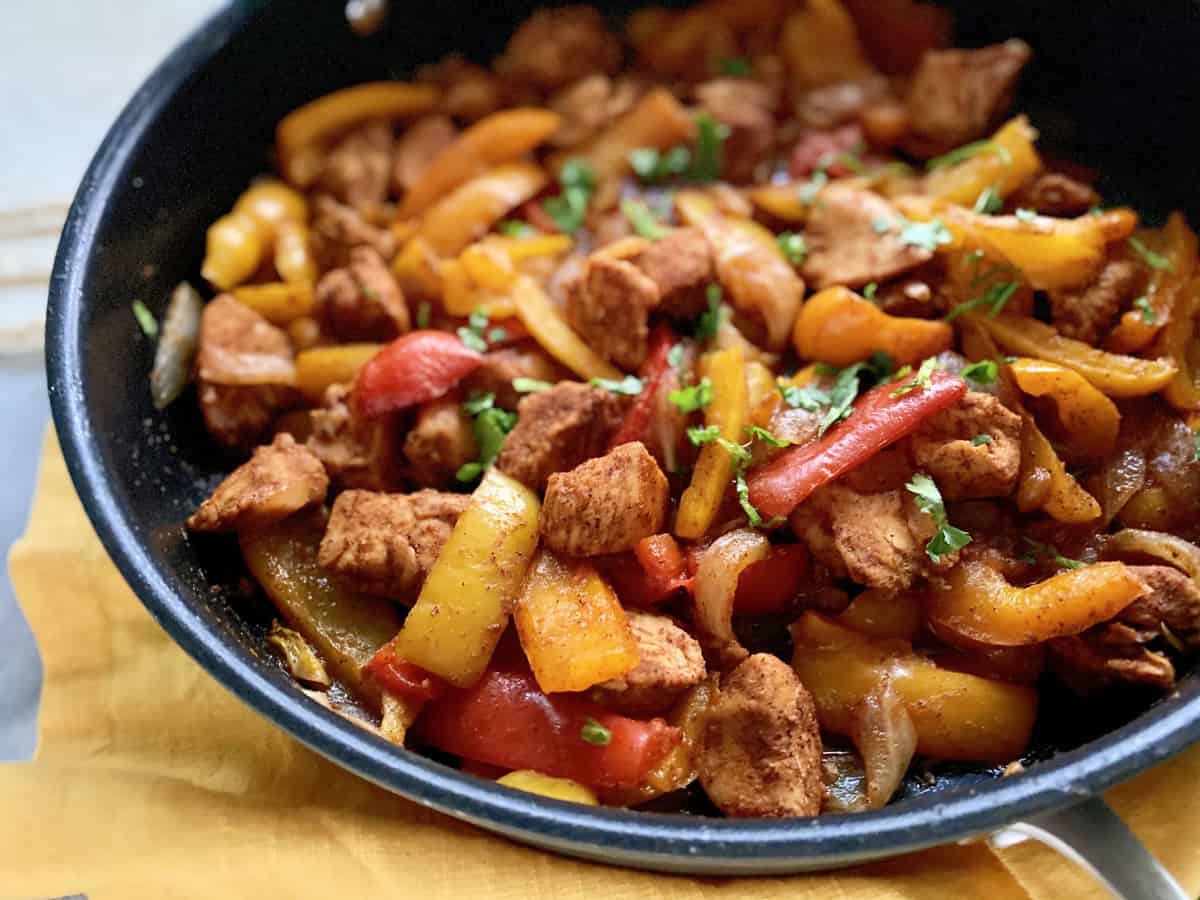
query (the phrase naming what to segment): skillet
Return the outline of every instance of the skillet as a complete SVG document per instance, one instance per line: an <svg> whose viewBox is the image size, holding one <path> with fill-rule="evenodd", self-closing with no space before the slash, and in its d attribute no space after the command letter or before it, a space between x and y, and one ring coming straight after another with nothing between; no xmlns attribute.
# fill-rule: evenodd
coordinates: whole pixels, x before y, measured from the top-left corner
<svg viewBox="0 0 1200 900"><path fill-rule="evenodd" d="M666 871L729 875L829 868L989 833L1019 821L1078 844L1079 834L1121 868L1108 874L1132 896L1174 896L1166 882L1134 884L1154 863L1111 813L1090 798L1200 740L1200 675L1188 673L1173 694L1150 704L1144 696L1092 710L1067 705L1037 737L1024 774L1000 779L994 770L947 768L908 783L900 800L882 811L806 820L739 821L579 807L511 790L392 746L303 697L262 643L270 612L237 593L240 570L228 547L187 539L181 523L233 462L209 440L188 396L161 415L152 410L146 380L153 354L129 310L132 299L141 298L159 315L173 284L197 277L205 228L267 164L274 123L287 111L321 94L360 81L406 75L453 49L486 60L536 2L395 4L385 29L364 40L345 27L340 3L323 0L238 0L215 14L169 55L129 102L100 147L80 186L62 237L51 283L46 340L48 377L55 424L74 483L104 545L139 598L174 639L217 679L260 713L336 763L419 803L522 841L591 859ZM1017 34L1032 43L1036 54L1017 104L1042 129L1042 147L1060 147L1107 173L1101 193L1144 209L1151 219L1171 207L1200 212L1184 123L1193 120L1200 75L1189 63L1200 34L1200 14L1192 2L1089 3L1086 17L1071 3L959 2L956 44L971 47ZM600 3L616 16L633 4Z"/></svg>

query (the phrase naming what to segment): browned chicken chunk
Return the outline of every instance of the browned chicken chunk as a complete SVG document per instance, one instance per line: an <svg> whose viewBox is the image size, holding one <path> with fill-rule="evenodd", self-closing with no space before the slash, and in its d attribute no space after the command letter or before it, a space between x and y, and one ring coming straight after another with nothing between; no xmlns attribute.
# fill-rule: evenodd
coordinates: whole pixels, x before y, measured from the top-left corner
<svg viewBox="0 0 1200 900"><path fill-rule="evenodd" d="M809 252L804 262L802 271L805 279L818 289L838 284L856 287L872 282L882 282L912 269L929 260L933 254L926 247L904 242L901 238L904 220L886 199L872 192L834 183L822 190L810 213L805 232Z"/></svg>
<svg viewBox="0 0 1200 900"><path fill-rule="evenodd" d="M608 29L600 12L590 5L539 9L516 30L502 55L495 63L496 71L506 78L545 90L554 90L595 72L611 74L619 67L623 55L619 38Z"/></svg>
<svg viewBox="0 0 1200 900"><path fill-rule="evenodd" d="M365 220L354 208L342 204L328 195L318 195L313 204L313 217L311 227L311 235L314 254L324 270L343 267L349 263L351 249L360 246L367 246L374 249L384 261L390 261L397 251L397 240L390 230L376 227Z"/></svg>
<svg viewBox="0 0 1200 900"><path fill-rule="evenodd" d="M654 459L640 441L619 445L604 456L589 460L568 471L550 474L538 526L545 545L557 552L575 556L589 556L630 550L641 539L661 531L665 520L669 491L667 479Z"/></svg>
<svg viewBox="0 0 1200 900"><path fill-rule="evenodd" d="M373 121L356 128L340 139L326 159L319 177L320 186L340 201L360 211L369 211L381 205L387 197L392 166L393 136L391 124L385 121Z"/></svg>
<svg viewBox="0 0 1200 900"><path fill-rule="evenodd" d="M1095 344L1112 328L1123 305L1134 298L1142 283L1142 271L1135 263L1127 260L1112 260L1107 262L1091 284L1079 290L1064 289L1048 292L1052 318L1056 329L1064 336Z"/></svg>
<svg viewBox="0 0 1200 900"><path fill-rule="evenodd" d="M1032 56L1031 47L1021 39L1011 39L1003 43L972 50L952 49L927 51L913 79L908 96L910 131L905 147L918 156L927 157L942 153L983 136L1008 107L1012 100L1020 73Z"/></svg>
<svg viewBox="0 0 1200 900"><path fill-rule="evenodd" d="M636 261L636 265L657 287L662 310L672 316L685 319L694 318L705 310L707 305L706 290L715 277L711 250L702 232L695 228L680 228L660 240L652 242Z"/></svg>
<svg viewBox="0 0 1200 900"><path fill-rule="evenodd" d="M399 599L414 597L438 557L458 518L471 502L467 495L424 490L409 495L350 490L340 494L334 504L319 552L319 563L364 592Z"/></svg>
<svg viewBox="0 0 1200 900"><path fill-rule="evenodd" d="M633 717L648 717L666 712L683 693L703 680L707 672L700 644L668 616L628 609L627 617L639 650L639 664L621 677L598 684L591 692L593 699L612 709Z"/></svg>
<svg viewBox="0 0 1200 900"><path fill-rule="evenodd" d="M551 139L551 143L558 147L569 148L583 144L630 108L641 92L638 84L630 79L613 80L602 74L591 74L563 88L550 98L548 106L563 118L559 129Z"/></svg>
<svg viewBox="0 0 1200 900"><path fill-rule="evenodd" d="M495 404L506 409L515 409L523 394L518 393L511 384L515 378L527 378L554 384L571 376L533 342L524 343L492 351L484 355L483 364L464 380L464 388L468 391L495 394Z"/></svg>
<svg viewBox="0 0 1200 900"><path fill-rule="evenodd" d="M460 467L477 459L478 451L470 417L456 398L445 398L425 404L418 414L416 422L405 438L403 449L412 479L422 487L450 487L456 483L455 476Z"/></svg>
<svg viewBox="0 0 1200 900"><path fill-rule="evenodd" d="M781 818L818 815L824 795L821 764L822 744L813 699L790 666L770 654L753 654L722 678L719 693L707 712L703 743L698 762L700 782L711 800L728 816Z"/></svg>
<svg viewBox="0 0 1200 900"><path fill-rule="evenodd" d="M288 434L278 434L271 445L258 446L249 460L229 474L188 520L187 526L194 531L234 531L265 526L281 520L311 504L323 501L328 489L329 481L321 462Z"/></svg>
<svg viewBox="0 0 1200 900"><path fill-rule="evenodd" d="M393 159L392 182L397 192L402 193L409 190L422 176L434 158L455 139L457 131L451 119L444 115L426 116L417 121L402 134L397 142Z"/></svg>
<svg viewBox="0 0 1200 900"><path fill-rule="evenodd" d="M518 404L518 423L507 437L496 464L505 473L538 491L543 489L550 474L575 468L581 463L604 453L610 436L620 422L624 411L624 403L621 397L604 389L574 382L563 382L548 390L529 394Z"/></svg>
<svg viewBox="0 0 1200 900"><path fill-rule="evenodd" d="M647 352L649 312L659 303L659 293L655 283L631 262L593 255L588 259L579 278L568 291L565 313L574 330L597 352L623 369L636 370L644 360Z"/></svg>
<svg viewBox="0 0 1200 900"><path fill-rule="evenodd" d="M1100 202L1099 194L1089 185L1075 180L1062 173L1048 172L1036 176L1013 195L1011 201L1018 208L1030 208L1043 215L1058 217L1071 217L1081 215Z"/></svg>
<svg viewBox="0 0 1200 900"><path fill-rule="evenodd" d="M388 341L410 330L409 312L402 293L390 270L376 251L368 246L358 246L349 251L347 266L327 272L318 283L316 290L317 312L323 331L343 341Z"/></svg>
<svg viewBox="0 0 1200 900"><path fill-rule="evenodd" d="M953 501L1008 496L1015 488L1020 462L1022 420L992 395L969 390L960 402L928 419L912 436L911 443L914 461L935 479L943 496Z"/></svg>
<svg viewBox="0 0 1200 900"><path fill-rule="evenodd" d="M308 448L320 459L332 479L342 487L382 491L395 489L401 482L398 464L399 443L394 415L369 419L360 418L354 412L348 387L341 385L332 385L326 390L323 407L312 411L311 417L312 431L307 441Z"/></svg>

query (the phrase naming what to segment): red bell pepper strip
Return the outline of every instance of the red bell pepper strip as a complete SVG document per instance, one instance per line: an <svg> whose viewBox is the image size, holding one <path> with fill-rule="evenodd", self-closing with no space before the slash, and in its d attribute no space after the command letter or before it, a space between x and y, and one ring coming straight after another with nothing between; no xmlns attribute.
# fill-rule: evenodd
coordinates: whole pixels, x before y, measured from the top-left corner
<svg viewBox="0 0 1200 900"><path fill-rule="evenodd" d="M371 417L429 401L445 394L482 363L483 356L465 346L456 336L446 332L423 330L409 333L391 342L363 365L358 374L353 394L359 411L364 416Z"/></svg>
<svg viewBox="0 0 1200 900"><path fill-rule="evenodd" d="M386 690L401 697L429 701L440 697L448 687L441 679L422 668L397 656L393 644L389 642L379 649L366 667L367 671Z"/></svg>
<svg viewBox="0 0 1200 900"><path fill-rule="evenodd" d="M640 608L652 608L680 589L691 589L691 576L686 569L686 558L673 536L665 533L641 539L632 552L619 553L592 559L601 575L613 588L624 605Z"/></svg>
<svg viewBox="0 0 1200 900"><path fill-rule="evenodd" d="M609 449L628 442L641 439L653 416L658 391L670 366L669 353L678 339L669 327L661 323L656 328L650 339L648 354L639 371L643 384L642 391L611 439Z"/></svg>
<svg viewBox="0 0 1200 900"><path fill-rule="evenodd" d="M746 567L740 575L734 601L734 614L741 616L763 615L783 611L797 595L804 583L809 571L809 559L806 547L801 544L784 544L773 547L768 557Z"/></svg>
<svg viewBox="0 0 1200 900"><path fill-rule="evenodd" d="M928 385L894 396L904 382L889 382L873 388L857 401L849 418L835 426L816 442L787 449L766 464L752 471L748 476L749 500L764 517L787 515L816 489L858 466L889 445L913 432L924 420L959 401L966 392L966 382L960 377L941 371L934 371Z"/></svg>
<svg viewBox="0 0 1200 900"><path fill-rule="evenodd" d="M636 788L667 752L681 741L681 731L659 718L643 721L616 714L576 694L543 694L530 671L507 667L490 669L476 685L466 690L452 690L442 699L427 705L416 727L422 739L435 748L469 759L512 770L529 769L599 788ZM590 719L607 729L609 740L604 744L590 743L581 736Z"/></svg>
<svg viewBox="0 0 1200 900"><path fill-rule="evenodd" d="M830 177L842 177L852 173L852 169L839 159L840 155L860 146L863 140L863 133L859 124L851 123L830 131L812 131L802 137L797 143L793 151L789 167L791 175L796 178L806 177L822 167Z"/></svg>

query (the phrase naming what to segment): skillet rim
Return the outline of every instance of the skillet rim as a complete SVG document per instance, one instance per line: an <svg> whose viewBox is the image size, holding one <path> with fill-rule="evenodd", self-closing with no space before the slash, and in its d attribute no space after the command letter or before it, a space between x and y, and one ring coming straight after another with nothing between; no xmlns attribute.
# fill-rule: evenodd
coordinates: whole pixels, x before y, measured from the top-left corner
<svg viewBox="0 0 1200 900"><path fill-rule="evenodd" d="M153 70L119 115L91 161L73 201L58 248L51 278L46 328L46 366L53 419L71 479L105 549L139 599L169 635L209 673L251 707L326 758L384 788L448 815L535 845L604 862L682 873L724 875L785 873L840 866L973 837L1081 801L1172 756L1200 738L1200 691L1194 681L1120 728L1078 748L1037 763L1024 773L973 787L917 796L880 811L796 820L733 820L577 806L506 788L397 748L268 678L243 647L224 638L218 627L192 610L171 585L173 575L139 538L111 485L115 474L103 463L103 436L94 432L88 414L88 389L83 380L84 334L81 324L106 208L125 183L131 155L172 97L266 6L262 0L234 1L204 20Z"/></svg>

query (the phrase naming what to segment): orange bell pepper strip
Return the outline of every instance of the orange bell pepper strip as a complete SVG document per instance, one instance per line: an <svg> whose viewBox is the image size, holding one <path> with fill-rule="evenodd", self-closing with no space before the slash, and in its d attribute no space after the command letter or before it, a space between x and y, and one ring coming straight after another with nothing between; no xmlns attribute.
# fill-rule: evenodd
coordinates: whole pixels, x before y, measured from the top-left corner
<svg viewBox="0 0 1200 900"><path fill-rule="evenodd" d="M800 194L804 182L790 182L785 184L764 185L750 189L748 195L752 203L771 218L790 225L801 225L808 219L809 205L802 200Z"/></svg>
<svg viewBox="0 0 1200 900"><path fill-rule="evenodd" d="M1100 562L1061 572L1041 582L1024 587L1011 586L1000 573L980 561L966 561L953 568L944 578L945 588L931 592L928 613L931 623L939 630L970 640L997 646L1024 646L1078 633L1112 618L1148 590L1132 568L1120 562Z"/></svg>
<svg viewBox="0 0 1200 900"><path fill-rule="evenodd" d="M740 573L734 600L734 614L740 616L755 616L781 612L787 609L802 587L810 571L808 551L804 544L782 544L773 546L766 559L751 563Z"/></svg>
<svg viewBox="0 0 1200 900"><path fill-rule="evenodd" d="M369 82L333 92L296 109L281 120L276 128L276 146L281 168L288 181L304 189L316 180L323 162L325 146L340 134L358 124L371 119L405 119L422 115L434 109L440 96L439 89L431 85L396 82Z"/></svg>
<svg viewBox="0 0 1200 900"><path fill-rule="evenodd" d="M952 326L944 322L893 316L843 286L834 286L821 291L807 300L797 317L793 332L793 344L800 357L843 367L868 358L872 352L881 351L891 356L897 364L915 365L924 359L950 349L954 338Z"/></svg>
<svg viewBox="0 0 1200 900"><path fill-rule="evenodd" d="M1151 267L1150 279L1144 296L1148 305L1126 311L1106 341L1106 348L1115 352L1130 354L1139 353L1149 346L1160 331L1179 313L1186 302L1184 293L1196 269L1198 246L1197 236L1189 227L1183 215L1177 211L1172 213L1158 235L1141 237L1145 246L1153 252L1157 250L1161 265Z"/></svg>
<svg viewBox="0 0 1200 900"><path fill-rule="evenodd" d="M1115 446L1120 424L1120 414L1115 404L1074 370L1043 360L1022 358L1010 363L1010 369L1017 384L1023 392L1031 396L1048 397L1054 401L1064 435L1064 454L1075 464L1095 462L1109 455Z"/></svg>
<svg viewBox="0 0 1200 900"><path fill-rule="evenodd" d="M701 538L710 527L734 473L734 463L728 451L715 441L703 446L693 471L692 480L680 499L674 530L677 536L693 540ZM708 360L707 373L713 385L713 400L705 410L705 426L717 426L721 437L740 444L749 412L744 357L740 346L713 353Z"/></svg>
<svg viewBox="0 0 1200 900"><path fill-rule="evenodd" d="M1057 521L1069 524L1079 524L1096 521L1102 513L1100 505L1076 480L1067 470L1054 448L1037 426L1032 416L1025 412L1023 416L1021 455L1017 501L1022 513L1040 508Z"/></svg>
<svg viewBox="0 0 1200 900"><path fill-rule="evenodd" d="M1003 349L1012 353L1048 361L1076 371L1099 390L1112 397L1123 398L1149 395L1163 389L1177 373L1177 367L1167 359L1149 360L1106 352L1083 342L1061 336L1054 328L1031 317L1006 315L992 317L969 313L969 320L988 332Z"/></svg>
<svg viewBox="0 0 1200 900"><path fill-rule="evenodd" d="M640 608L652 608L681 589L691 589L691 576L687 570L687 561L675 538L667 533L642 538L632 551L592 558L601 574L611 585L624 605Z"/></svg>
<svg viewBox="0 0 1200 900"><path fill-rule="evenodd" d="M802 10L792 13L784 23L779 42L780 53L791 74L791 85L794 90L810 89L837 82L861 80L878 74L867 59L859 39L854 20L839 0L809 0Z"/></svg>
<svg viewBox="0 0 1200 900"><path fill-rule="evenodd" d="M1196 319L1200 312L1200 278L1193 278L1185 290L1178 309L1161 331L1153 346L1155 353L1171 360L1178 368L1178 372L1164 390L1163 396L1174 408L1186 412L1200 411L1200 341L1197 336Z"/></svg>
<svg viewBox="0 0 1200 900"><path fill-rule="evenodd" d="M245 285L233 288L232 295L240 302L254 310L274 325L285 325L300 317L310 315L314 306L313 286L308 282L272 282L264 284Z"/></svg>
<svg viewBox="0 0 1200 900"><path fill-rule="evenodd" d="M546 352L584 379L598 378L621 379L621 373L589 347L571 328L542 288L529 277L521 276L514 285L511 293L517 315L530 333Z"/></svg>
<svg viewBox="0 0 1200 900"><path fill-rule="evenodd" d="M206 250L201 269L201 275L217 290L228 290L246 281L257 270L267 248L267 241L263 226L252 216L243 210L229 213L216 220L206 231Z"/></svg>
<svg viewBox="0 0 1200 900"><path fill-rule="evenodd" d="M328 387L335 384L349 384L354 381L360 369L384 348L385 344L367 343L350 343L306 349L296 354L296 386L310 403L317 405L323 403L323 395Z"/></svg>
<svg viewBox="0 0 1200 900"><path fill-rule="evenodd" d="M1006 197L1041 170L1042 162L1034 146L1038 134L1022 114L1007 122L988 139L989 147L956 164L936 168L924 177L922 188L926 195L968 207L973 207L982 192L991 188L1000 198Z"/></svg>
<svg viewBox="0 0 1200 900"><path fill-rule="evenodd" d="M495 224L512 210L538 193L547 184L547 176L540 167L529 163L511 163L491 170L466 182L441 199L424 214L419 233L440 256L455 256L471 243L486 234Z"/></svg>

